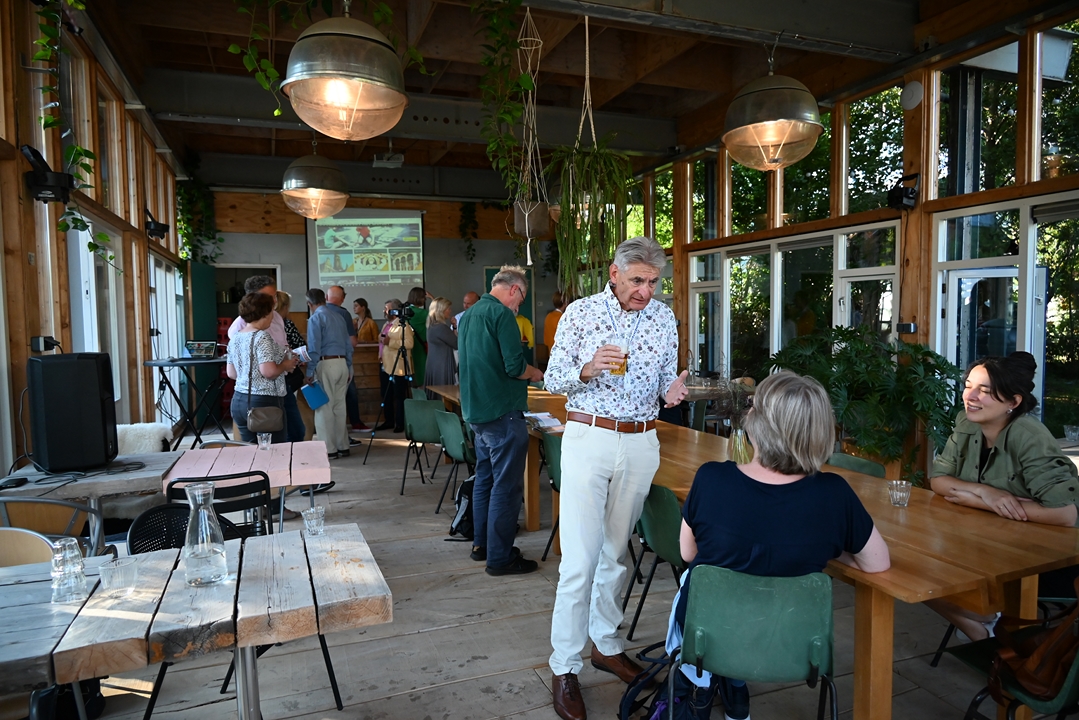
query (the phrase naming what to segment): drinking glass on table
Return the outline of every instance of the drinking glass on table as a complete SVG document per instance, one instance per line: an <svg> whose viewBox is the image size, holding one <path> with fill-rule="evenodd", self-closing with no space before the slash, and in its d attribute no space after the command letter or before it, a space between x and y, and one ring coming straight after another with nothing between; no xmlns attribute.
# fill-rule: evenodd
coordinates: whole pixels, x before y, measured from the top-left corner
<svg viewBox="0 0 1079 720"><path fill-rule="evenodd" d="M115 598L123 597L131 593L136 586L138 573L137 558L133 557L126 557L113 560L100 566L99 570L102 587L107 596Z"/></svg>
<svg viewBox="0 0 1079 720"><path fill-rule="evenodd" d="M325 506L315 506L302 511L303 519L306 533L311 536L321 535L324 533L325 511Z"/></svg>
<svg viewBox="0 0 1079 720"><path fill-rule="evenodd" d="M1064 425L1065 439L1070 442L1074 442L1079 441L1079 425Z"/></svg>
<svg viewBox="0 0 1079 720"><path fill-rule="evenodd" d="M83 555L77 539L72 537L63 537L54 542L51 573L52 581L52 603L65 603L80 602L86 599L89 594L88 585L84 570Z"/></svg>
<svg viewBox="0 0 1079 720"><path fill-rule="evenodd" d="M898 507L908 507L912 484L910 481L902 480L889 480L888 484L889 498L892 505Z"/></svg>
<svg viewBox="0 0 1079 720"><path fill-rule="evenodd" d="M272 433L257 433L258 449L260 450L269 450L271 445Z"/></svg>

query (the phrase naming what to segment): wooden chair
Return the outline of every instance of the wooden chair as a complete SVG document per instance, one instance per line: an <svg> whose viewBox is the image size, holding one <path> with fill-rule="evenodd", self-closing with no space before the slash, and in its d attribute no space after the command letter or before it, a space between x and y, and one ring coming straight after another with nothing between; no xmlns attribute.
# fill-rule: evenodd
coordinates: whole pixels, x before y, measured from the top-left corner
<svg viewBox="0 0 1079 720"><path fill-rule="evenodd" d="M65 536L78 538L85 556L96 556L106 553L102 512L87 505L70 501L41 498L6 497L0 499L0 527L13 527L31 530L50 538L56 538ZM82 530L89 520L90 536L82 536Z"/></svg>
<svg viewBox="0 0 1079 720"><path fill-rule="evenodd" d="M879 463L867 459L844 453L837 452L832 454L828 461L828 464L841 468L873 476L881 479L885 478L885 467Z"/></svg>
<svg viewBox="0 0 1079 720"><path fill-rule="evenodd" d="M52 558L53 547L48 538L41 534L27 529L10 527L0 527L0 567L7 567L23 564L50 562Z"/></svg>

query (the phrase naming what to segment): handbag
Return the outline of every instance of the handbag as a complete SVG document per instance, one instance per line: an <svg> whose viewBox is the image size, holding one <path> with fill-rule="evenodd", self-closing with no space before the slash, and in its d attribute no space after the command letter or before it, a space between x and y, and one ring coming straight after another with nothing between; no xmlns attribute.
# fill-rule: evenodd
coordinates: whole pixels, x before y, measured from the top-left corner
<svg viewBox="0 0 1079 720"><path fill-rule="evenodd" d="M252 337L251 346L249 372L249 382L248 399L249 409L247 413L247 429L254 433L271 433L278 432L284 429L284 413L281 407L250 407L251 401L255 360L255 337Z"/></svg>
<svg viewBox="0 0 1079 720"><path fill-rule="evenodd" d="M1079 650L1079 637L1076 632L1079 621L1079 601L1061 613L1044 621L1002 616L993 630L1000 644L992 664L988 679L990 693L996 702L1003 706L1007 705L1001 678L1001 672L1009 672L1018 684L1032 696L1042 700L1052 700L1059 693ZM1018 641L1012 633L1014 629L1044 623L1047 629ZM1075 579L1075 588L1079 594L1079 578Z"/></svg>

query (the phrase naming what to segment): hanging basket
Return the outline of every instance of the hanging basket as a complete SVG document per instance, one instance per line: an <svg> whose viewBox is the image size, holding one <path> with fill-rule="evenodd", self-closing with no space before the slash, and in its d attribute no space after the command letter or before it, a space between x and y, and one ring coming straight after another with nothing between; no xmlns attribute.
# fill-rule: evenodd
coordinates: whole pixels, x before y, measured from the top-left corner
<svg viewBox="0 0 1079 720"><path fill-rule="evenodd" d="M548 203L544 202L517 200L514 204L514 233L530 240L548 234L550 227L550 220Z"/></svg>

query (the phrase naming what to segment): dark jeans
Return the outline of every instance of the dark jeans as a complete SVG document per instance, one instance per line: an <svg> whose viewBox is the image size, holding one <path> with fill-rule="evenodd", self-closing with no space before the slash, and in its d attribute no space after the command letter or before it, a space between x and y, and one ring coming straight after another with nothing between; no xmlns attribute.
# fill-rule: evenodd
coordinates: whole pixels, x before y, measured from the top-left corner
<svg viewBox="0 0 1079 720"><path fill-rule="evenodd" d="M494 568L509 565L523 496L523 476L529 441L527 426L520 411L513 411L492 422L471 425L475 435L476 468L472 499L473 504L474 546L487 548L487 567Z"/></svg>
<svg viewBox="0 0 1079 720"><path fill-rule="evenodd" d="M358 401L358 393L354 381L348 384L345 397L347 417L350 428L355 425L363 423L360 417Z"/></svg>
<svg viewBox="0 0 1079 720"><path fill-rule="evenodd" d="M302 442L305 440L306 428L301 415L295 393L288 393L284 398L284 408L286 423L287 442Z"/></svg>
<svg viewBox="0 0 1079 720"><path fill-rule="evenodd" d="M247 429L247 413L249 408L268 407L276 407L284 409L284 398L282 397L242 393L235 393L231 402L231 411L233 419L240 433L241 438L244 442L253 443L257 442L257 435ZM272 433L271 442L275 444L288 442L288 416L285 412L284 421L284 426L280 431ZM250 396L250 406L247 400Z"/></svg>

